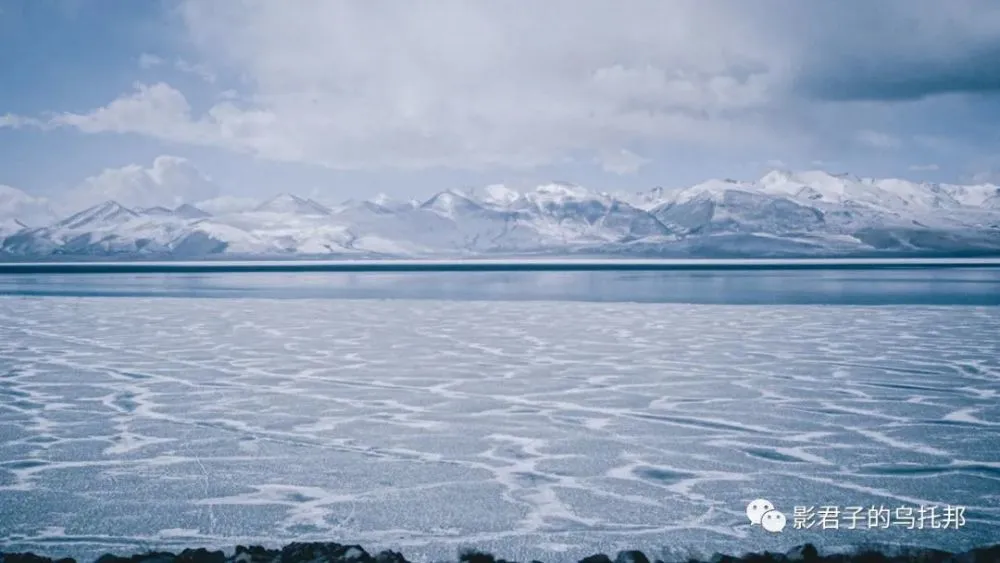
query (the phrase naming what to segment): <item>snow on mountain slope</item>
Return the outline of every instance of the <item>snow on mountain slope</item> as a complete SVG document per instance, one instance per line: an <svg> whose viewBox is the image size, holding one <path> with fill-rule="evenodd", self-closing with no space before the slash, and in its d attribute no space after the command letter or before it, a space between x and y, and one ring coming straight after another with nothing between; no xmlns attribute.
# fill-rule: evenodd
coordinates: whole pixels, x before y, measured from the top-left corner
<svg viewBox="0 0 1000 563"><path fill-rule="evenodd" d="M134 210L137 214L141 215L152 216L169 216L173 215L174 211L168 208L160 206L145 208L138 208Z"/></svg>
<svg viewBox="0 0 1000 563"><path fill-rule="evenodd" d="M419 206L419 202L415 200L403 201L396 200L385 194L380 193L367 202L373 204L379 208L393 212L405 211L413 209Z"/></svg>
<svg viewBox="0 0 1000 563"><path fill-rule="evenodd" d="M616 193L611 195L616 199L629 204L636 208L648 211L664 203L672 193L661 186L659 186L647 191L630 193Z"/></svg>
<svg viewBox="0 0 1000 563"><path fill-rule="evenodd" d="M552 183L521 193L501 185L438 192L423 202L402 202L383 196L328 207L310 199L286 193L252 207L245 202L214 201L194 206L133 210L108 201L42 228L25 228L9 219L0 224L0 249L16 255L75 254L157 254L191 257L222 253L246 255L371 255L415 256L537 252L558 253L590 251L610 253L783 255L789 253L820 254L879 251L1000 251L1000 190L994 185L966 186L869 179L811 171L795 173L775 171L756 181L712 180L688 188L623 195L600 193L572 184Z"/></svg>
<svg viewBox="0 0 1000 563"><path fill-rule="evenodd" d="M968 186L944 184L940 186L949 196L962 205L972 207L978 207L983 209L1000 211L1000 186L992 184L972 185Z"/></svg>
<svg viewBox="0 0 1000 563"><path fill-rule="evenodd" d="M283 193L259 205L255 210L263 212L282 213L305 215L330 215L330 209L310 199L304 198L287 193Z"/></svg>
<svg viewBox="0 0 1000 563"><path fill-rule="evenodd" d="M689 235L702 235L724 233L755 233L784 234L812 232L821 229L825 224L823 212L788 199L749 189L742 185L733 183L711 183L680 192L673 201L666 202L651 210L651 214L664 224Z"/></svg>
<svg viewBox="0 0 1000 563"><path fill-rule="evenodd" d="M140 251L148 246L150 250L161 248L164 240L183 226L183 221L171 221L170 216L142 215L113 201L107 201L77 213L48 227L24 230L3 240L3 247L6 251L18 254L48 254L53 253L88 254L110 252L127 252Z"/></svg>
<svg viewBox="0 0 1000 563"><path fill-rule="evenodd" d="M768 193L786 197L824 212L826 224L831 231L841 233L875 229L962 229L968 227L978 228L993 223L998 208L989 209L989 205L1000 200L993 186L953 186L930 183L920 183L897 179L864 179L845 174L835 175L819 171L801 173L771 172L758 183L760 189Z"/></svg>
<svg viewBox="0 0 1000 563"><path fill-rule="evenodd" d="M185 203L179 206L171 212L176 216L188 219L197 219L210 217L212 214L205 211L193 205Z"/></svg>
<svg viewBox="0 0 1000 563"><path fill-rule="evenodd" d="M576 185L561 183L544 184L512 201L510 207L516 210L542 234L562 244L573 244L595 242L622 242L647 237L666 237L672 234L671 230L650 214L608 194L598 194Z"/></svg>
<svg viewBox="0 0 1000 563"><path fill-rule="evenodd" d="M139 216L136 212L126 208L114 201L108 201L86 209L56 223L50 228L53 232L62 231L72 232L87 229L105 228L126 222Z"/></svg>
<svg viewBox="0 0 1000 563"><path fill-rule="evenodd" d="M845 174L836 175L821 171L812 171L793 173L774 171L764 176L758 184L764 192L779 195L789 196L805 203L814 203L842 206L862 206L894 213L906 211L920 213L957 207L962 205L936 184L918 183L897 179L863 179Z"/></svg>
<svg viewBox="0 0 1000 563"><path fill-rule="evenodd" d="M136 209L132 210L139 215L158 217L175 217L187 219L197 219L209 217L212 215L190 204L183 204L174 209L159 206L148 208Z"/></svg>
<svg viewBox="0 0 1000 563"><path fill-rule="evenodd" d="M463 195L468 198L491 207L498 208L505 208L521 197L520 193L501 184L494 184L483 187L469 188L458 191Z"/></svg>

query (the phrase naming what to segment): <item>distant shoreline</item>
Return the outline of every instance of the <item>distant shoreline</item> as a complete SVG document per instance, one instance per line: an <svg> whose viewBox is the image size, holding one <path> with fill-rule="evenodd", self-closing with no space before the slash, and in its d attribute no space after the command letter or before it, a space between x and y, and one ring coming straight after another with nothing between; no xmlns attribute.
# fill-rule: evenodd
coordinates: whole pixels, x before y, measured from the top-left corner
<svg viewBox="0 0 1000 563"><path fill-rule="evenodd" d="M0 274L120 274L187 273L345 272L349 273L464 272L574 272L597 271L661 271L846 270L1000 268L1000 258L878 258L816 259L566 259L532 258L526 259L399 260L241 260L181 261L88 261L0 262Z"/></svg>

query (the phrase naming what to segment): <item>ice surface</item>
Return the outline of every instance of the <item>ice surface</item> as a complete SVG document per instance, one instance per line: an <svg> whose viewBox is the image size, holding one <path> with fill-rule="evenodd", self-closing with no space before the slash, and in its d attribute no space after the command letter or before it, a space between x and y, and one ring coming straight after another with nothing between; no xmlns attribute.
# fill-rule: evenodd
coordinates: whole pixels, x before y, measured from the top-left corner
<svg viewBox="0 0 1000 563"><path fill-rule="evenodd" d="M957 549L994 541L1000 534L1000 311L992 307L729 306L672 304L127 298L0 298L0 548L82 556L192 545L224 547L251 541L277 545L293 540L331 540L404 550L408 557L453 557L459 547L472 546L524 561L536 556L548 561L627 548L658 554L665 548L736 552L786 548L809 540L824 545L896 541ZM771 535L749 526L744 511L747 502L762 496L789 513L794 505L964 505L968 522L961 530L793 530Z"/></svg>

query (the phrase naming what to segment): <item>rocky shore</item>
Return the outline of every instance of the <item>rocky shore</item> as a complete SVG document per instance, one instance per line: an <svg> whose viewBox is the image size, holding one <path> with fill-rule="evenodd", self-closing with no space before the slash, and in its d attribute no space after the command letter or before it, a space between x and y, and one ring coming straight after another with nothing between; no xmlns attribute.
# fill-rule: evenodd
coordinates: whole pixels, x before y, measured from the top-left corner
<svg viewBox="0 0 1000 563"><path fill-rule="evenodd" d="M126 557L108 554L98 558L94 563L410 563L402 554L390 550L371 554L360 546L331 543L292 543L280 549L269 549L258 546L237 546L233 554L203 549L187 549L179 553L163 552L150 552ZM859 549L853 553L821 554L811 543L795 548L786 553L755 553L736 556L716 554L705 563L917 563L1000 563L1000 544L957 553L928 549L910 549L889 553L871 549ZM652 561L640 551L622 551L613 558L604 554L596 554L582 559L578 563L665 563L658 560ZM0 553L0 563L77 563L73 558L54 559L32 553ZM459 563L513 563L482 552L468 551L459 556ZM686 563L701 563L695 559Z"/></svg>

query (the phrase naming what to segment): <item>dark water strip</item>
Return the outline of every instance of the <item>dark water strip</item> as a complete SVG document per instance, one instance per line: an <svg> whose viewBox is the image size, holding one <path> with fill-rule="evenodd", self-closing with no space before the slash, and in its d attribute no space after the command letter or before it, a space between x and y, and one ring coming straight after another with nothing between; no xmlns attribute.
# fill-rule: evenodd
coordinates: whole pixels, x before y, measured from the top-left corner
<svg viewBox="0 0 1000 563"><path fill-rule="evenodd" d="M185 273L345 272L355 273L370 272L400 273L409 272L538 272L649 271L724 271L879 270L1000 268L1000 259L923 260L919 259L884 260L704 260L525 260L521 261L479 260L435 261L408 260L306 261L255 261L149 262L51 262L37 263L0 262L0 274L94 274Z"/></svg>

